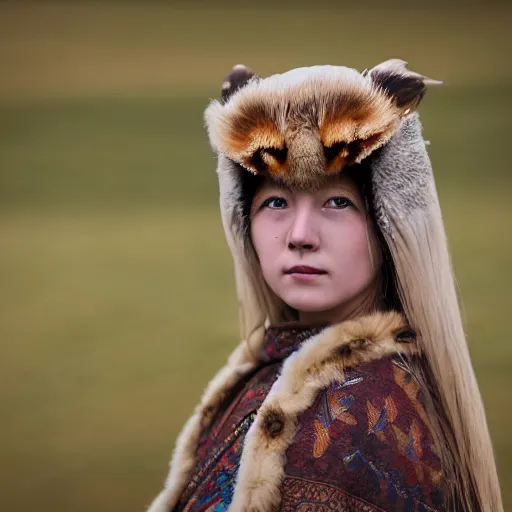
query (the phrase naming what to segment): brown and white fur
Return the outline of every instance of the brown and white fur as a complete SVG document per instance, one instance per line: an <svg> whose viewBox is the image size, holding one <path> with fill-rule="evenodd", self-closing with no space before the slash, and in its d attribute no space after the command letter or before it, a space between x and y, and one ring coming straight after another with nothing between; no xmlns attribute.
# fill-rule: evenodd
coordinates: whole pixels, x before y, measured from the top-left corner
<svg viewBox="0 0 512 512"><path fill-rule="evenodd" d="M211 143L214 149L254 173L266 172L292 186L303 189L314 186L324 174L338 173L344 166L358 163L388 140L397 129L401 117L412 112L424 93L426 84L436 82L406 69L403 61L393 59L376 67L365 76L349 68L322 66L297 69L261 80L244 67L236 66L224 84L225 104L213 100L205 113Z"/></svg>
<svg viewBox="0 0 512 512"><path fill-rule="evenodd" d="M279 487L283 474L285 452L293 441L297 417L312 404L319 391L334 382L343 382L345 368L352 368L364 363L399 354L412 355L419 353L416 342L407 335L410 331L402 315L395 312L373 314L332 326L305 341L297 352L288 357L284 364L280 375L260 408L254 421L246 436L232 502L228 510L236 512L265 512L276 508L280 501ZM254 361L250 352L245 345L240 345L232 354L227 364L210 383L194 413L185 426L177 441L170 472L163 490L150 507L148 512L170 512L190 478L195 465L195 452L201 431L209 424L223 399L238 381L254 368Z"/></svg>

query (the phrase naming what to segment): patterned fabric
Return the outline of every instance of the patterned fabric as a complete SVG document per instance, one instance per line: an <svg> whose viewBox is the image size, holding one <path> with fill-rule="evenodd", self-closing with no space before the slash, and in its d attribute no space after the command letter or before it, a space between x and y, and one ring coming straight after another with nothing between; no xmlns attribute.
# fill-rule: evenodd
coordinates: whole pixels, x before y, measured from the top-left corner
<svg viewBox="0 0 512 512"><path fill-rule="evenodd" d="M336 487L325 484L318 483L302 478L285 477L282 487L282 495L281 512L323 512L334 511L367 512L381 512L382 510L371 505L358 498L352 496Z"/></svg>
<svg viewBox="0 0 512 512"><path fill-rule="evenodd" d="M335 511L354 512L407 511L430 512L443 510L441 489L442 475L417 383L398 360L385 359L346 370L344 383L334 383L319 394L312 406L299 416L296 437L286 453L285 477L281 485L281 511ZM296 350L302 342L325 328L320 326L306 328L296 324L268 328L259 359L262 365L234 388L221 407L209 428L202 432L197 452L197 468L173 511L201 512L226 510L231 502L245 436L257 411L265 399L278 376L283 360Z"/></svg>
<svg viewBox="0 0 512 512"><path fill-rule="evenodd" d="M304 340L320 332L325 326L306 327L293 323L267 328L263 346L258 355L261 366L237 386L225 400L209 428L202 432L197 451L197 468L191 480L183 492L174 511L198 512L227 510L232 498L234 481L239 464L244 437L253 420L254 414L260 407L278 376L282 361L297 349Z"/></svg>
<svg viewBox="0 0 512 512"><path fill-rule="evenodd" d="M319 333L326 327L326 325L308 326L298 323L291 323L268 327L265 335L265 341L258 355L258 359L263 363L281 361L298 349L302 342Z"/></svg>
<svg viewBox="0 0 512 512"><path fill-rule="evenodd" d="M330 386L319 394L313 405L299 417L299 427L293 443L287 451L286 475L307 480L293 492L286 488L288 479L282 485L283 496L295 503L312 502L305 496L321 484L366 501L374 507L367 510L424 511L442 510L442 473L417 383L398 360L382 359L345 372L345 381ZM354 510L351 508L315 508L309 510ZM323 503L319 498L315 503Z"/></svg>
<svg viewBox="0 0 512 512"><path fill-rule="evenodd" d="M183 510L192 511L225 511L231 502L234 490L234 483L241 456L243 443L243 438L253 419L250 415L216 453L201 469L192 479L191 484L195 486L196 490L189 498ZM181 502L187 499L185 494Z"/></svg>

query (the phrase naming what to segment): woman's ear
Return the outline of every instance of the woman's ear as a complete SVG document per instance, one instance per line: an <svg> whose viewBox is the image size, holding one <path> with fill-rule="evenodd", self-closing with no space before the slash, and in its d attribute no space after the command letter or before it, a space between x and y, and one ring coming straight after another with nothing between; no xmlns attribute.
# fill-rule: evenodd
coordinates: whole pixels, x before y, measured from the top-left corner
<svg viewBox="0 0 512 512"><path fill-rule="evenodd" d="M252 79L258 79L259 77L251 69L244 65L240 64L234 66L230 73L226 77L222 85L221 96L223 101L227 102L232 95L245 85Z"/></svg>
<svg viewBox="0 0 512 512"><path fill-rule="evenodd" d="M402 116L406 115L415 110L418 105L425 94L427 85L437 85L443 82L431 79L418 73L408 70L406 61L398 59L390 59L376 66L370 70L365 70L364 75L369 77L373 83L379 87L391 97L400 111Z"/></svg>

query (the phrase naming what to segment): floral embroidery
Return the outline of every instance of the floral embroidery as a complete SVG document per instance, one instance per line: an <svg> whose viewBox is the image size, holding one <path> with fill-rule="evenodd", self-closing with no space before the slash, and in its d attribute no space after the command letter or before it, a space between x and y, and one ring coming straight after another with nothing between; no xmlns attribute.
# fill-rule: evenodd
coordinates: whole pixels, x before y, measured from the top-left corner
<svg viewBox="0 0 512 512"><path fill-rule="evenodd" d="M306 478L321 485L331 485L343 492L355 496L379 510L401 510L427 512L443 510L442 472L439 459L432 447L433 443L429 427L423 420L425 410L420 400L419 386L410 374L391 359L384 359L360 366L355 370L346 370L346 382L333 384L319 394L313 405L298 418L299 427L294 442L286 452L287 462L284 473L289 477ZM312 508L307 510L323 510L320 499L318 509L310 502Z"/></svg>
<svg viewBox="0 0 512 512"><path fill-rule="evenodd" d="M404 507L405 510L424 512L434 512L437 510L425 503L420 486L406 487L401 483L403 479L400 471L394 470L384 469L361 453L360 449L344 457L343 462L349 469L359 472L364 471L366 468L373 472L379 484L381 493L385 488L385 495L399 497L409 504Z"/></svg>
<svg viewBox="0 0 512 512"><path fill-rule="evenodd" d="M305 478L296 478L286 477L283 484L282 502L280 512L327 512L334 511L369 512L382 512L381 509L374 507L360 499L353 496L333 486L327 485L309 480Z"/></svg>
<svg viewBox="0 0 512 512"><path fill-rule="evenodd" d="M192 479L185 490L184 497L187 496L199 486L203 486L200 493L194 495L181 510L188 512L209 511L215 512L225 510L231 501L234 490L234 483L240 460L243 445L242 440L253 421L255 415L250 415L228 437L218 450L208 458L201 469Z"/></svg>
<svg viewBox="0 0 512 512"><path fill-rule="evenodd" d="M261 350L258 355L259 360L263 362L280 361L298 349L302 342L319 333L326 327L321 325L312 327L305 327L297 322L268 327L265 336L265 342Z"/></svg>
<svg viewBox="0 0 512 512"><path fill-rule="evenodd" d="M265 342L258 356L263 365L227 397L217 413L210 427L202 432L197 451L197 468L175 507L175 511L198 512L218 512L226 510L231 502L234 490L234 484L240 461L244 439L256 412L262 404L279 373L282 360L299 348L301 342L318 333L325 327L320 326L306 328L297 324L273 327L267 330Z"/></svg>
<svg viewBox="0 0 512 512"><path fill-rule="evenodd" d="M310 511L347 510L373 512L396 510L431 512L443 510L443 475L435 449L418 385L399 360L387 359L359 366L356 370L346 369L343 382L335 382L319 394L312 406L299 416L294 440L286 452L285 477L281 486L281 510ZM283 359L295 351L303 340L319 332L320 328L294 329L274 328L268 330L266 341L259 355L262 365L236 387L221 406L209 428L202 432L197 453L197 468L174 511L201 512L218 512L226 510L231 503L245 436L254 416L278 376Z"/></svg>
<svg viewBox="0 0 512 512"><path fill-rule="evenodd" d="M329 433L329 429L333 422L337 420L349 425L357 425L357 421L353 415L348 412L348 411L355 399L352 395L346 395L340 391L336 390L330 390L322 395L322 400L317 417L314 421L314 426L316 434L316 438L313 448L313 453L316 458L321 457L325 452L331 442Z"/></svg>

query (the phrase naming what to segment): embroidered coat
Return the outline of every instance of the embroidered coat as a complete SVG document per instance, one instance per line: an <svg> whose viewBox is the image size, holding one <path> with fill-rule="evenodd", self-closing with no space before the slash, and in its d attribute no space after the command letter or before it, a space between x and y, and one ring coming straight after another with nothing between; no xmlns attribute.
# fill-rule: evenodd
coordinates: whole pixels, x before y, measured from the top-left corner
<svg viewBox="0 0 512 512"><path fill-rule="evenodd" d="M415 340L400 314L392 312L376 314L322 329L318 328L277 327L268 329L256 363L249 363L242 345L233 353L228 363L210 384L195 412L179 437L165 488L150 507L149 512L188 511L287 511L310 510L365 511L427 511L442 510L442 471L421 397L422 391L408 368L407 360L418 356Z"/></svg>

